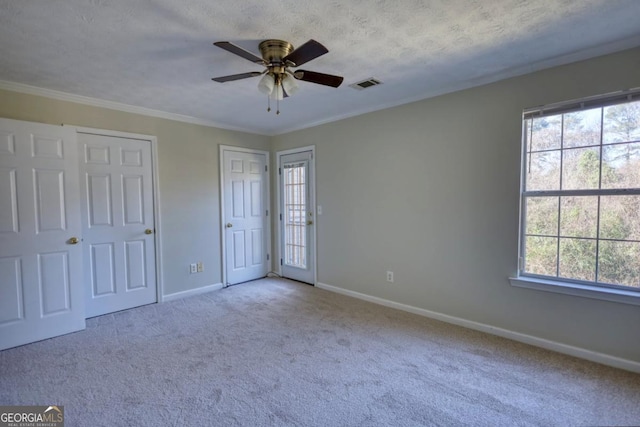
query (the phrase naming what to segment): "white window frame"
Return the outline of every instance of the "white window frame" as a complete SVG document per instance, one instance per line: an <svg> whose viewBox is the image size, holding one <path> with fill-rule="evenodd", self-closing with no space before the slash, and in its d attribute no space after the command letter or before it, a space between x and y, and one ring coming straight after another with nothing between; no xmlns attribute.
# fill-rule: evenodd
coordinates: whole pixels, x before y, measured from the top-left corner
<svg viewBox="0 0 640 427"><path fill-rule="evenodd" d="M526 128L524 124L526 119L534 117L547 116L588 109L607 106L640 99L640 88L608 94L577 100L531 108L524 110L522 117L522 137L520 199L520 214L517 275L509 278L511 285L518 287L603 300L634 305L640 305L640 290L622 286L609 286L577 280L544 276L524 272L524 252L526 225L526 201L528 197L537 196L576 196L599 195L640 195L640 189L559 190L549 191L525 191L527 152L525 133Z"/></svg>

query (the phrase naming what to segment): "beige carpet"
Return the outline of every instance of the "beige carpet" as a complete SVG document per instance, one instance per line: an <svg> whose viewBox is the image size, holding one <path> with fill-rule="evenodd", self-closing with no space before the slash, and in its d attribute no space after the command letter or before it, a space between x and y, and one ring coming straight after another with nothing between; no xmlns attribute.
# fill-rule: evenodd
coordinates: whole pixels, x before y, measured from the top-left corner
<svg viewBox="0 0 640 427"><path fill-rule="evenodd" d="M549 426L640 425L640 375L611 368L335 294L306 285L283 280L265 279L178 301L138 308L88 320L88 330L0 352L0 404L65 405L66 426L374 426L463 425L486 426L538 425Z"/></svg>

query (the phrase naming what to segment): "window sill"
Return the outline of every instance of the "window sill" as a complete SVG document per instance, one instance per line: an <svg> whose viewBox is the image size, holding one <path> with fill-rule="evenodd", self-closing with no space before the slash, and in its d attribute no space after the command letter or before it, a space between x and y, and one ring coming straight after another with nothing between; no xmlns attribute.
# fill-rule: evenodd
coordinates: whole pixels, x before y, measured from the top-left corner
<svg viewBox="0 0 640 427"><path fill-rule="evenodd" d="M634 305L640 305L640 292L623 290L621 289L603 288L592 286L573 283L555 281L531 277L526 277L521 276L508 278L512 286L557 293L615 302Z"/></svg>

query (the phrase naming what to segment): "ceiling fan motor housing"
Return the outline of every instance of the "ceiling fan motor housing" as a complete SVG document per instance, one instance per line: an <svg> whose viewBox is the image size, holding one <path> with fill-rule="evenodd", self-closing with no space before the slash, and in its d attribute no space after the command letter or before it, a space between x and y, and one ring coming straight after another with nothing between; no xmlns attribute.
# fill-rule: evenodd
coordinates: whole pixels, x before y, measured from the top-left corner
<svg viewBox="0 0 640 427"><path fill-rule="evenodd" d="M264 41L259 44L259 49L264 60L267 64L267 66L280 66L291 65L289 64L284 64L282 60L294 50L292 43L280 40L270 39Z"/></svg>

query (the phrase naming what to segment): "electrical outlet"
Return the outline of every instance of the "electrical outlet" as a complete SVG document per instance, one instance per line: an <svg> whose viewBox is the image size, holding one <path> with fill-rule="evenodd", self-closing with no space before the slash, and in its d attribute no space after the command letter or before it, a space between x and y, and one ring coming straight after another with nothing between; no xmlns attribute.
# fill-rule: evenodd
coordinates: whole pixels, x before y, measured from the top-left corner
<svg viewBox="0 0 640 427"><path fill-rule="evenodd" d="M190 263L190 273L197 273L197 265L196 263L192 263L191 265Z"/></svg>
<svg viewBox="0 0 640 427"><path fill-rule="evenodd" d="M201 261L197 263L197 272L203 272L204 270L203 265L203 261L202 263Z"/></svg>
<svg viewBox="0 0 640 427"><path fill-rule="evenodd" d="M393 283L394 281L394 273L392 271L388 271L386 272L387 282Z"/></svg>

